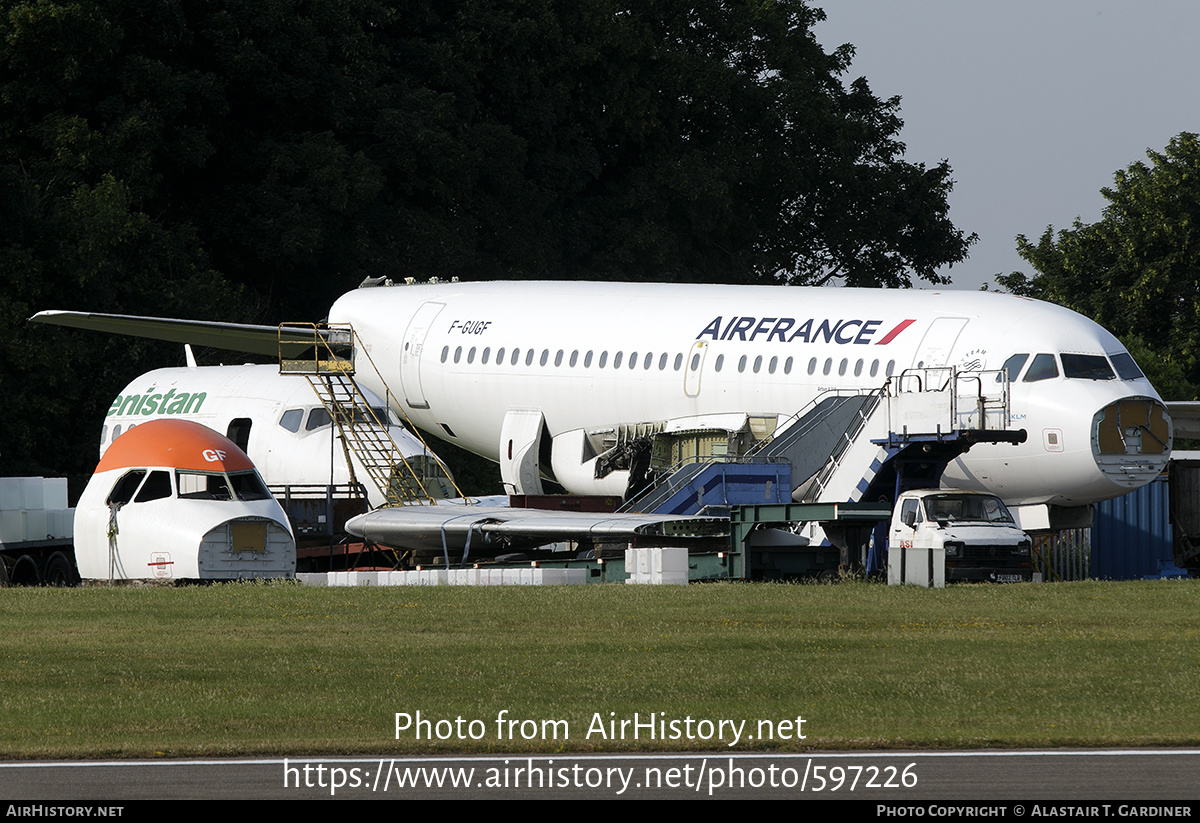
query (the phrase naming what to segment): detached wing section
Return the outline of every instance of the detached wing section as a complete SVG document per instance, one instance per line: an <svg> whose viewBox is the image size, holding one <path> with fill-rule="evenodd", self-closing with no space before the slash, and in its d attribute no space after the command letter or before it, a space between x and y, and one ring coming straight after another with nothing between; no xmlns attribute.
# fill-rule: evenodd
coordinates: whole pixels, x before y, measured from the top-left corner
<svg viewBox="0 0 1200 823"><path fill-rule="evenodd" d="M313 333L310 328L305 335L284 332L282 338L279 328L272 326L79 312L49 310L36 313L29 321L34 322L179 343L278 357L282 343L284 356L295 356L312 347Z"/></svg>
<svg viewBox="0 0 1200 823"><path fill-rule="evenodd" d="M1200 402L1194 401L1166 401L1166 406L1173 425L1175 438L1200 438Z"/></svg>
<svg viewBox="0 0 1200 823"><path fill-rule="evenodd" d="M346 523L347 532L369 541L399 548L423 549L464 548L470 538L472 547L487 546L507 548L534 546L565 539L659 537L695 538L724 536L729 534L729 520L725 518L624 513L595 513L550 511L489 506L469 506L438 505L386 508L355 517Z"/></svg>

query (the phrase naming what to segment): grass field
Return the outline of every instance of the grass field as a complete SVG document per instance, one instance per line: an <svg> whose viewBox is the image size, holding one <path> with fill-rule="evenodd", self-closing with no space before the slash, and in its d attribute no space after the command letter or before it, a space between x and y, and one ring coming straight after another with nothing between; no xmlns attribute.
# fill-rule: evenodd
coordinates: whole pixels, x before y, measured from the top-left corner
<svg viewBox="0 0 1200 823"><path fill-rule="evenodd" d="M567 587L324 589L289 584L164 588L7 589L0 593L0 755L7 758L124 757L203 755L720 749L723 741L623 739L586 735L594 719L667 719L746 720L745 734L755 734L758 722L803 719L805 739L739 741L736 749L1200 745L1200 629L1197 625L1200 581L956 586L938 591L852 582L841 586L716 584L675 587L591 586ZM480 740L417 741L411 729L396 738L395 714L419 712L424 720L479 720ZM557 740L539 730L533 740L498 738L495 720L503 709L507 720L562 721Z"/></svg>

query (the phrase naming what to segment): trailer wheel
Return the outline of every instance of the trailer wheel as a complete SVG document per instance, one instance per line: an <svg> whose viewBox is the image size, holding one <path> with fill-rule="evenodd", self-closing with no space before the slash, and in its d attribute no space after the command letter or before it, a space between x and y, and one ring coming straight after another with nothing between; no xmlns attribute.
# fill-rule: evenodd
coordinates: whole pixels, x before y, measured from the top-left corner
<svg viewBox="0 0 1200 823"><path fill-rule="evenodd" d="M817 577L817 582L821 584L832 585L840 582L841 577L838 569L825 569L820 572Z"/></svg>
<svg viewBox="0 0 1200 823"><path fill-rule="evenodd" d="M0 557L0 588L6 588L10 586L10 576L8 566L8 558L4 557Z"/></svg>
<svg viewBox="0 0 1200 823"><path fill-rule="evenodd" d="M35 586L41 583L42 577L36 561L33 556L26 554L19 557L10 572L10 586Z"/></svg>
<svg viewBox="0 0 1200 823"><path fill-rule="evenodd" d="M79 585L80 579L74 568L73 562L62 552L57 552L50 556L46 569L45 580L46 585L56 587L74 587Z"/></svg>

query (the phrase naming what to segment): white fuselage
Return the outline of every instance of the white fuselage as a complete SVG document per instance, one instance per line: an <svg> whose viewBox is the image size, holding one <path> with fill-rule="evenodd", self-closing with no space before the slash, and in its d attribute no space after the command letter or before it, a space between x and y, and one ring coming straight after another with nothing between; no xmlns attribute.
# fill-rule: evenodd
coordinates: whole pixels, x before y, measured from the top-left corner
<svg viewBox="0 0 1200 823"><path fill-rule="evenodd" d="M125 430L155 419L179 419L197 422L239 441L271 487L343 485L351 481L347 458L331 418L307 381L301 376L280 375L278 365L242 365L169 368L152 371L135 378L111 404L101 436L100 454ZM421 468L438 473L436 459L417 438L395 421L389 421L388 432L406 459L421 462ZM382 494L367 482L368 492L374 506L383 503ZM371 405L384 409L384 401L370 394ZM366 478L360 463L355 463L357 477Z"/></svg>
<svg viewBox="0 0 1200 823"><path fill-rule="evenodd" d="M1010 504L1079 505L1120 495L1149 481L1166 463L1170 446L1142 450L1129 430L1129 445L1101 467L1097 453L1097 421L1122 401L1153 409L1165 431L1159 398L1149 381L1125 367L1126 350L1113 335L1075 312L1043 302L995 293L611 283L489 282L366 288L343 295L330 310L330 323L351 323L409 418L425 431L495 460L502 460L501 432L512 410L539 411L553 445L555 467L574 461L579 441L570 433L609 427L736 413L787 418L829 389L879 388L889 376L910 368L951 365L963 370L998 369L1015 355L1029 355L1011 374L1012 426L1026 429L1029 439L1021 445L979 445L947 470L944 485L992 491ZM614 493L613 486L562 471L554 472L572 493ZM1078 356L1121 364L1108 378L1078 377Z"/></svg>

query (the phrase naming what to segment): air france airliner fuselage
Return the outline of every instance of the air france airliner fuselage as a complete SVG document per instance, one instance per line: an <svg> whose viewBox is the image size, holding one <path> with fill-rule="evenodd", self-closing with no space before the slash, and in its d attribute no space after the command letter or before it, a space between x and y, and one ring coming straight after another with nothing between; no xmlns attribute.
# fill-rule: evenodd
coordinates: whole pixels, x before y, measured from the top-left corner
<svg viewBox="0 0 1200 823"><path fill-rule="evenodd" d="M511 456L514 414L535 414L549 441L540 443L539 470L578 494L621 494L629 475L616 472L599 477L586 438L591 431L746 413L785 420L828 389L879 388L888 377L912 368L951 366L968 371L1007 369L1011 383L1012 426L1028 431L1025 444L979 445L948 468L943 485L992 491L1011 505L1077 506L1121 495L1150 481L1164 468L1170 452L1170 423L1160 398L1119 341L1095 323L1062 307L1021 297L986 292L565 282L476 282L364 288L346 294L330 309L330 323L350 323L412 421L424 430L504 464Z"/></svg>

